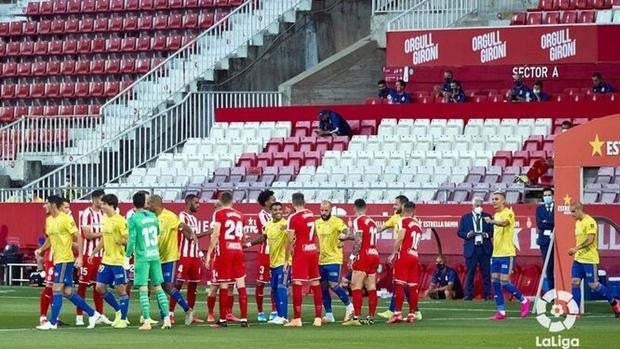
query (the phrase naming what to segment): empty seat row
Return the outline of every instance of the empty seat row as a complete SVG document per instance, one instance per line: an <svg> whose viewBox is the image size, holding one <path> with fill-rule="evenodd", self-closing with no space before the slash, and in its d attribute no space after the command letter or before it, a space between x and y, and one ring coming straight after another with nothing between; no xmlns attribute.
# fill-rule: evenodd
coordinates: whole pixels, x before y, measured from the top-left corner
<svg viewBox="0 0 620 349"><path fill-rule="evenodd" d="M511 25L530 25L553 24L563 24L586 23L596 23L596 11L563 11L561 12L538 12L518 13L514 15L511 20Z"/></svg>
<svg viewBox="0 0 620 349"><path fill-rule="evenodd" d="M353 134L360 135L373 135L377 133L377 127L378 123L377 120L348 120L347 118L347 122L351 128ZM314 130L319 127L319 121L297 121L293 128L292 136L297 137L306 137L315 135Z"/></svg>
<svg viewBox="0 0 620 349"><path fill-rule="evenodd" d="M41 76L60 76L83 75L103 75L126 74L145 74L164 60L160 58L144 59L121 59L99 60L80 60L54 61L46 62L42 61L33 63L28 62L20 63L11 62L0 64L0 70L2 73L2 78L18 77Z"/></svg>
<svg viewBox="0 0 620 349"><path fill-rule="evenodd" d="M178 14L150 16L152 15L122 17L116 16L93 19L91 18L60 20L25 21L0 23L0 36L4 37L17 36L34 36L68 34L102 33L139 31L189 29L208 29L215 23L223 18L228 13L220 13L206 12L200 14L192 13L184 15Z"/></svg>
<svg viewBox="0 0 620 349"><path fill-rule="evenodd" d="M540 159L545 159L549 157L553 153L549 153L543 150L525 150L521 151L500 151L496 152L493 158L492 163L494 165L502 167L513 166L520 166L518 167L530 166L536 161Z"/></svg>
<svg viewBox="0 0 620 349"><path fill-rule="evenodd" d="M75 40L71 39L67 40L37 41L12 42L8 43L0 42L0 56L34 56L101 53L106 53L152 51L176 51L186 44L193 40L193 36L172 35L172 36L139 37L139 38L132 37L123 39L117 38L104 39L102 38Z"/></svg>
<svg viewBox="0 0 620 349"><path fill-rule="evenodd" d="M291 130L291 122L247 122L217 123L211 128L209 139L214 142L217 139L231 139L240 138L244 139L253 138L267 140L271 139L273 137L289 137Z"/></svg>
<svg viewBox="0 0 620 349"><path fill-rule="evenodd" d="M445 151L451 150L458 151L464 150L478 151L487 150L494 151L503 149L514 150L518 150L522 148L522 136L507 135L480 136L460 135L455 136L451 135L446 135L434 137L421 135L415 136L369 136L369 138L353 138L348 146L348 150L355 152L368 152L385 151L389 152L396 151L405 154L415 151L432 151L430 150Z"/></svg>
<svg viewBox="0 0 620 349"><path fill-rule="evenodd" d="M11 122L26 115L39 116L55 116L59 115L63 116L80 115L99 115L100 105L47 105L45 106L8 106L0 107L0 122Z"/></svg>
<svg viewBox="0 0 620 349"><path fill-rule="evenodd" d="M573 10L577 9L581 10L596 9L607 9L611 8L616 5L620 5L620 0L538 0L538 6L534 8L528 9L528 11L546 11L569 10Z"/></svg>
<svg viewBox="0 0 620 349"><path fill-rule="evenodd" d="M32 16L62 14L74 14L97 13L129 11L138 11L142 12L155 10L204 8L237 6L242 4L244 0L86 0L82 1L78 0L55 0L53 1L29 2L25 10L25 15Z"/></svg>
<svg viewBox="0 0 620 349"><path fill-rule="evenodd" d="M367 151L358 153L348 152L343 153L330 151L326 152L322 160L322 166L329 168L337 168L343 166L374 165L383 166L473 166L485 166L490 164L494 152L491 150L480 150L476 151L468 150L446 150L442 151L432 150L425 151L415 150L410 152L394 151L390 152L380 151L371 152Z"/></svg>
<svg viewBox="0 0 620 349"><path fill-rule="evenodd" d="M328 150L337 150L342 151L346 150L349 140L347 136L325 137L318 137L315 136L311 137L296 137L276 138L272 138L267 144L264 151L267 152L302 152L315 151L324 152Z"/></svg>
<svg viewBox="0 0 620 349"><path fill-rule="evenodd" d="M241 155L237 164L240 167L246 168L255 167L264 167L273 166L277 167L292 166L297 170L303 166L313 166L315 167L320 165L323 153L318 151L308 151L306 152L266 152L257 154L253 153L246 153Z"/></svg>
<svg viewBox="0 0 620 349"><path fill-rule="evenodd" d="M109 81L107 82L97 82L57 83L11 84L2 84L0 94L1 98L6 99L47 98L62 98L85 97L109 97L114 96L132 84L132 81Z"/></svg>

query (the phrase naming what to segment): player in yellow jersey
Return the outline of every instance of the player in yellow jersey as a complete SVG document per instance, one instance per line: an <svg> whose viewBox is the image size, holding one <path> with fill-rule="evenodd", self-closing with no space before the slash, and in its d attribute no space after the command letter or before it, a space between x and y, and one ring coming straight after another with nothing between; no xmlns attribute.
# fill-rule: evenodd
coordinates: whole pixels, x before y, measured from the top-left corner
<svg viewBox="0 0 620 349"><path fill-rule="evenodd" d="M516 219L515 215L511 208L506 207L506 201L505 192L497 191L492 194L492 204L496 212L493 218L489 217L484 218L486 223L494 225L493 240L493 251L491 261L491 277L498 311L489 319L494 320L505 320L506 316L503 292L502 289L506 290L521 302L521 317L527 317L529 313L529 309L530 301L511 283L510 278L516 253L514 242L514 231Z"/></svg>
<svg viewBox="0 0 620 349"><path fill-rule="evenodd" d="M272 218L265 225L263 229L263 234L259 236L251 242L246 243L245 247L247 248L267 241L269 246L270 268L270 286L274 295L274 300L277 306L277 316L273 319L267 322L271 324L283 325L288 323L288 302L287 287L288 271L291 263L290 256L288 262L286 259L286 247L288 240L287 222L283 217L283 210L281 202L274 202L271 207Z"/></svg>
<svg viewBox="0 0 620 349"><path fill-rule="evenodd" d="M128 237L128 231L127 222L124 217L117 212L118 204L118 198L113 194L102 195L101 202L102 200L101 209L104 215L103 219L102 234L102 238L94 249L89 259L93 259L97 255L99 251L104 250L102 261L97 274L96 291L103 295L105 300L116 312L116 316L111 326L115 328L127 328L128 323L127 318L129 303L129 298L127 292L127 273L124 266L125 248ZM111 291L107 289L108 286L114 287L119 297L120 303Z"/></svg>
<svg viewBox="0 0 620 349"><path fill-rule="evenodd" d="M574 256L574 260L571 271L573 299L580 305L581 299L581 292L580 285L582 280L585 279L592 291L595 291L608 300L616 316L620 316L620 304L609 290L597 280L597 266L599 262L598 243L598 224L592 217L584 212L582 203L578 202L571 205L570 209L572 217L575 219L575 234L576 246L568 250L569 255Z"/></svg>
<svg viewBox="0 0 620 349"><path fill-rule="evenodd" d="M396 234L400 229L398 226L402 219L402 213L403 207L405 203L409 202L409 198L404 195L400 195L396 197L393 205L394 213L383 225L379 232L381 233L387 230L391 230ZM380 317L387 319L391 318L394 312L395 302L395 296L396 295L392 294L389 309L383 312L376 314ZM422 320L422 313L417 309L414 314L415 320L418 321ZM408 300L409 298L409 288L405 288L405 295ZM394 234L394 238L397 236Z"/></svg>
<svg viewBox="0 0 620 349"><path fill-rule="evenodd" d="M45 232L48 238L43 245L39 249L35 250L35 254L40 256L44 251L51 247L54 252L54 274L53 295L51 316L49 321L37 327L37 329L44 330L51 330L57 328L57 321L62 305L63 295L71 302L85 311L89 317L89 324L88 328L94 328L98 319L101 315L90 307L83 299L73 292L73 271L74 267L80 268L83 264L83 258L81 249L77 249L78 253L77 257L74 257L73 250L73 243L75 238L78 246L82 246L82 239L74 220L71 216L62 211L63 199L56 195L52 195L46 199L46 207L49 214L46 219L45 228Z"/></svg>
<svg viewBox="0 0 620 349"><path fill-rule="evenodd" d="M158 243L164 281L162 285L163 289L170 297L174 297L178 304L182 307L185 312L185 323L188 327L193 321L193 312L180 292L174 287L175 281L176 262L180 257L178 235L180 231L186 238L191 239L198 243L198 239L192 230L186 225L180 221L178 216L171 211L164 208L161 196L157 195L152 195L149 199L149 210L153 212L158 217L159 223L159 234ZM173 319L173 313L170 313L171 319ZM167 310L160 309L162 312Z"/></svg>
<svg viewBox="0 0 620 349"><path fill-rule="evenodd" d="M348 228L344 221L340 218L332 215L332 204L328 201L323 201L320 206L320 218L315 221L315 228L319 241L319 270L321 278L322 299L325 312L322 322L335 322L332 310L332 305L330 289L338 296L347 308L344 321L347 321L353 313L353 306L350 300L347 292L340 284L340 273L343 261L343 256L342 241L346 239L348 235Z"/></svg>

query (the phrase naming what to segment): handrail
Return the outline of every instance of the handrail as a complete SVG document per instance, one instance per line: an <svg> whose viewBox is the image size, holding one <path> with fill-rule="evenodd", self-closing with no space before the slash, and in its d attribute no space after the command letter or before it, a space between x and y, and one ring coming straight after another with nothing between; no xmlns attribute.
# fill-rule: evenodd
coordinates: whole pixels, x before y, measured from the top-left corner
<svg viewBox="0 0 620 349"><path fill-rule="evenodd" d="M373 15L381 14L394 13L399 13L407 11L421 1L425 0L373 0L372 5L372 11Z"/></svg>
<svg viewBox="0 0 620 349"><path fill-rule="evenodd" d="M389 21L387 27L389 31L444 28L452 26L465 16L477 10L479 6L478 0L449 0L435 1L425 0Z"/></svg>
<svg viewBox="0 0 620 349"><path fill-rule="evenodd" d="M253 0L248 0L218 21L210 28L188 43L104 104L101 109L101 115L106 117L110 115L127 115L127 108L137 119L151 114L154 108L184 89L187 84L203 75L210 70L215 70L220 62L233 54L256 35L278 21L281 16L288 11L297 7L306 0L274 0L257 2ZM239 21L243 15L248 17L245 21ZM143 99L134 98L139 93Z"/></svg>

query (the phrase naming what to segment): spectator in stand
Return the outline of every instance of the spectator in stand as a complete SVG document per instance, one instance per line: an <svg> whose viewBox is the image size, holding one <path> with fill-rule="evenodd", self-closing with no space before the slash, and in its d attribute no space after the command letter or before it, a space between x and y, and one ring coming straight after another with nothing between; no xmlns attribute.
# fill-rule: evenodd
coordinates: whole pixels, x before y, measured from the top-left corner
<svg viewBox="0 0 620 349"><path fill-rule="evenodd" d="M543 291L546 292L549 290L554 288L554 260L553 247L550 248L551 236L554 229L554 213L553 190L550 188L545 188L543 192L543 204L539 205L536 210L536 220L538 231L538 236L535 242L539 245L543 262L543 264L548 254L550 255L545 274L546 274L543 284Z"/></svg>
<svg viewBox="0 0 620 349"><path fill-rule="evenodd" d="M466 101L466 97L462 89L462 86L459 80L453 80L450 84L451 91L449 94L445 94L445 98L446 102L451 103L463 103Z"/></svg>
<svg viewBox="0 0 620 349"><path fill-rule="evenodd" d="M319 112L319 129L315 130L316 134L320 136L345 136L352 137L352 130L350 126L344 118L339 114L333 111L329 110L323 110Z"/></svg>
<svg viewBox="0 0 620 349"><path fill-rule="evenodd" d="M435 90L436 94L436 98L443 97L447 97L452 93L452 89L451 85L454 80L452 71L448 70L444 72L444 80L441 86L436 86Z"/></svg>
<svg viewBox="0 0 620 349"><path fill-rule="evenodd" d="M401 79L396 82L396 90L388 96L388 102L391 104L408 104L412 103L412 99L410 95L405 91L407 83Z"/></svg>
<svg viewBox="0 0 620 349"><path fill-rule="evenodd" d="M592 79L593 85L592 92L598 94L613 93L614 89L611 85L607 83L602 80L602 74L598 72L596 72L592 75Z"/></svg>
<svg viewBox="0 0 620 349"><path fill-rule="evenodd" d="M377 82L378 86L378 98L383 99L388 99L388 98L391 94L395 93L395 90L387 86L387 82L385 80L381 80Z"/></svg>
<svg viewBox="0 0 620 349"><path fill-rule="evenodd" d="M561 131L562 133L567 131L568 130L573 126L571 121L567 120L566 120L562 122L561 127Z"/></svg>
<svg viewBox="0 0 620 349"><path fill-rule="evenodd" d="M549 100L549 95L542 90L543 88L543 82L539 80L533 85L532 91L528 92L527 94L526 101L529 102L545 102Z"/></svg>
<svg viewBox="0 0 620 349"><path fill-rule="evenodd" d="M456 272L453 268L447 266L446 263L445 257L439 255L436 260L436 268L432 276L431 284L426 292L427 296L432 299L463 299L463 291L460 280Z"/></svg>
<svg viewBox="0 0 620 349"><path fill-rule="evenodd" d="M523 83L521 75L517 73L513 75L513 80L514 82L512 88L507 92L506 96L507 100L517 102L521 102L526 101L527 94L531 92L529 88Z"/></svg>

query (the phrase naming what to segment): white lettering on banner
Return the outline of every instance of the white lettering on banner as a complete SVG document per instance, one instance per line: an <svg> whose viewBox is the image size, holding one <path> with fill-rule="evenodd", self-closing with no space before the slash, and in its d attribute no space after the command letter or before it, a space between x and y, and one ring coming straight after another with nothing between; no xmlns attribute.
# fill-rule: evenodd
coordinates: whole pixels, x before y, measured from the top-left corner
<svg viewBox="0 0 620 349"><path fill-rule="evenodd" d="M549 78L548 74L549 68L546 66L515 66L512 70L512 75L518 74L527 79L540 79Z"/></svg>
<svg viewBox="0 0 620 349"><path fill-rule="evenodd" d="M495 32L486 33L472 38L472 51L475 52L480 51L480 62L484 63L493 61L498 60L507 56L507 43L501 40L500 35L500 31L493 31Z"/></svg>
<svg viewBox="0 0 620 349"><path fill-rule="evenodd" d="M613 225L605 223L599 223L598 226L599 231L598 242L598 249L602 251L603 250L620 250L620 244L618 240L618 232ZM608 236L608 242L605 241Z"/></svg>
<svg viewBox="0 0 620 349"><path fill-rule="evenodd" d="M424 64L425 63L439 59L439 45L434 43L432 37L432 33L428 33L422 35L410 38L404 41L404 52L407 54L412 54L412 61L414 65Z"/></svg>
<svg viewBox="0 0 620 349"><path fill-rule="evenodd" d="M620 141L607 141L606 144L606 154L610 156L613 156L620 155Z"/></svg>
<svg viewBox="0 0 620 349"><path fill-rule="evenodd" d="M570 38L570 32L568 28L560 30L554 32L541 35L540 40L541 49L545 50L549 49L549 61L555 61L571 57L576 55L576 40Z"/></svg>

